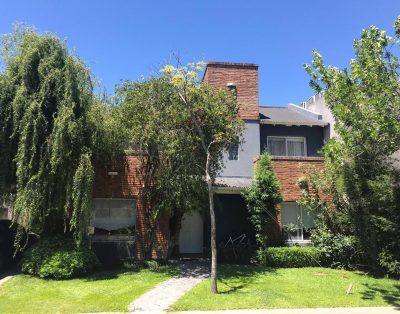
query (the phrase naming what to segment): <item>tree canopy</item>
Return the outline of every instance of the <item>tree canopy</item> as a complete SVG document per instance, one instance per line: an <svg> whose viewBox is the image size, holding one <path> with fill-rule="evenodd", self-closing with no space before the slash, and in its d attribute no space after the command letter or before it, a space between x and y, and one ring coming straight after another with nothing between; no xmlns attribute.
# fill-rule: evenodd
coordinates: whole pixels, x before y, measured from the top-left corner
<svg viewBox="0 0 400 314"><path fill-rule="evenodd" d="M2 196L7 195L12 209L13 219L19 226L18 242L24 232L32 232L38 234L59 232L63 230L74 234L79 244L86 235L90 216L92 191L94 176L93 159L96 154L95 144L100 141L95 132L97 122L90 113L92 109L98 110L93 92L93 81L90 71L81 60L67 49L66 44L54 35L49 33L41 34L32 29L18 26L14 33L4 36L2 44L2 53L3 69L0 73L0 190Z"/></svg>
<svg viewBox="0 0 400 314"><path fill-rule="evenodd" d="M335 128L339 138L330 140L325 149L328 170L324 174L331 176L325 181L325 190L333 194L333 201L340 214L341 219L348 218L342 232L354 234L363 253L363 262L373 267L382 267L390 272L400 274L400 244L398 235L400 230L400 202L399 171L393 164L392 154L400 150L400 66L398 56L400 33L400 17L395 22L395 38L388 36L385 31L373 26L363 31L360 39L354 41L355 58L351 60L349 69L340 69L325 65L321 55L314 51L312 65L306 65L305 68L312 78L310 84L317 92L323 92L325 99L335 118Z"/></svg>

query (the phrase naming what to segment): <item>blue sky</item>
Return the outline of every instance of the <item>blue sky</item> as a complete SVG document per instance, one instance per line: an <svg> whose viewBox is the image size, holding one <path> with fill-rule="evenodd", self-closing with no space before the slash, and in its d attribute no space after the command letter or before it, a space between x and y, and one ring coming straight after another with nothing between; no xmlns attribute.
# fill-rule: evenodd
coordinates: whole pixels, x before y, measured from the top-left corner
<svg viewBox="0 0 400 314"><path fill-rule="evenodd" d="M400 0L264 0L229 0L168 1L100 0L73 0L65 1L49 0L21 1L1 1L0 34L11 32L13 23L17 21L33 25L40 31L51 31L68 40L68 46L75 49L77 54L85 60L95 75L104 85L108 93L113 93L115 85L125 79L136 79L160 68L164 63L169 61L172 54L177 53L186 61L201 60L212 61L247 62L259 64L260 88L260 105L283 105L302 102L314 93L308 86L308 78L303 69L303 64L311 61L311 52L314 47L323 55L327 63L341 67L347 66L353 54L352 41L359 36L362 29L374 25L387 30L389 34L393 34L392 24L400 11Z"/></svg>

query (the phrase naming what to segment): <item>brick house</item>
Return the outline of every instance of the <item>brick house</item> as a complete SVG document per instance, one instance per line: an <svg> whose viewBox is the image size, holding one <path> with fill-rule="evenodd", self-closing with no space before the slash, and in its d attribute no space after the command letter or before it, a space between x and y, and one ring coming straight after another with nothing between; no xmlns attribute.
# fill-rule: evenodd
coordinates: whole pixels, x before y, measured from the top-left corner
<svg viewBox="0 0 400 314"><path fill-rule="evenodd" d="M271 227L276 242L307 243L310 229L313 225L313 218L297 205L296 201L300 195L300 191L296 183L298 178L303 176L300 164L310 164L323 167L323 158L318 154L329 135L330 124L324 120L324 116L300 106L290 104L286 107L265 107L259 105L258 65L252 64L217 62L211 62L206 65L203 81L212 86L235 90L240 107L239 116L245 121L244 143L239 146L232 146L226 153L224 159L225 168L220 173L215 186L216 200L217 244L244 234L253 242L254 230L248 218L247 211L241 193L252 181L254 162L263 151L268 151L273 157L273 167L280 182L284 202L280 205L276 225ZM135 226L137 236L116 234L112 236L95 234L92 236L93 244L118 242L125 254L139 258L143 258L143 240L147 235L142 206L138 197L141 186L140 176L138 172L139 160L133 155L127 154L112 166L101 166L97 168L94 192L94 215L93 224L96 229L113 230L122 230L131 226ZM179 254L202 254L205 247L209 247L209 219L196 212L184 214L179 241ZM169 224L168 214L164 213L156 231L156 243L153 256L159 258L166 257L168 250ZM282 231L287 223L297 225L297 230L289 234Z"/></svg>

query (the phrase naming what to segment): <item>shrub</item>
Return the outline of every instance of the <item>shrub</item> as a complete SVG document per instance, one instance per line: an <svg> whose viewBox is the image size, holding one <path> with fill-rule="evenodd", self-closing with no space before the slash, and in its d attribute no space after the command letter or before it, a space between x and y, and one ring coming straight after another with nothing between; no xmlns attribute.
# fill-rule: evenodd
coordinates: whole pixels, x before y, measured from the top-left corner
<svg viewBox="0 0 400 314"><path fill-rule="evenodd" d="M265 230L266 225L276 222L277 211L276 213L277 205L283 200L281 195L279 182L272 167L272 161L271 156L267 153L263 153L259 158L256 164L255 171L255 175L251 185L242 195L244 197L251 221L254 226L256 240L259 245L261 250L267 246L267 238Z"/></svg>
<svg viewBox="0 0 400 314"><path fill-rule="evenodd" d="M391 254L384 250L384 251L379 254L378 258L378 262L379 264L389 275L394 276L398 278L400 277L400 261L397 259Z"/></svg>
<svg viewBox="0 0 400 314"><path fill-rule="evenodd" d="M291 268L308 267L312 267L321 266L321 253L317 248L313 247L300 247L295 246L291 247L270 247L263 250L258 250L258 258L260 263L266 266L274 267Z"/></svg>
<svg viewBox="0 0 400 314"><path fill-rule="evenodd" d="M90 273L99 265L99 261L93 251L86 247L81 247L77 248L73 239L60 236L55 236L41 239L24 253L21 263L21 269L24 273L45 278L66 279Z"/></svg>
<svg viewBox="0 0 400 314"><path fill-rule="evenodd" d="M358 247L356 242L355 237L341 234L334 234L330 232L327 228L323 227L318 227L312 234L311 238L313 245L319 249L321 253L322 262L327 266L334 268L354 269L359 260L359 255L357 248Z"/></svg>

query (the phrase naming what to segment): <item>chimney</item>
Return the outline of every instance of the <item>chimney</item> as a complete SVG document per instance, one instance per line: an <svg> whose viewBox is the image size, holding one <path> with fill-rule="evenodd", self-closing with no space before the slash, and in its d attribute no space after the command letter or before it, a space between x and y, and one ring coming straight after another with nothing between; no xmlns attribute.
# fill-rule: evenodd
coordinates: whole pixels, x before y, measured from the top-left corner
<svg viewBox="0 0 400 314"><path fill-rule="evenodd" d="M207 83L211 86L221 88L225 88L236 93L237 98L239 105L239 117L245 120L259 120L259 106L258 77L258 64L242 63L214 62L209 62L207 64L203 78L203 82Z"/></svg>

